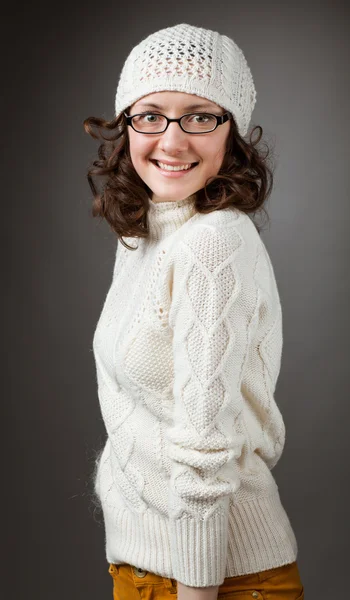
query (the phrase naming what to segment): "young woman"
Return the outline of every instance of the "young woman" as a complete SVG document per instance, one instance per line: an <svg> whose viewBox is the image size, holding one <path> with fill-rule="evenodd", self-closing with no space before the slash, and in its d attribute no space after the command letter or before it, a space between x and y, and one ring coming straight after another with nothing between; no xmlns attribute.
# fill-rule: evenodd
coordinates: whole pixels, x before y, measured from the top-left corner
<svg viewBox="0 0 350 600"><path fill-rule="evenodd" d="M183 24L154 32L131 50L122 70L116 94L115 117L112 121L90 117L84 121L85 130L95 138L102 137L99 156L87 174L94 196L93 215L105 218L119 239L113 277L93 338L99 400L107 434L106 443L96 462L94 489L103 511L106 539L106 556L114 583L114 600L177 598L181 600L212 600L217 598L299 600L305 596L297 564L297 542L271 471L282 454L285 438L284 422L274 397L282 353L282 318L280 301L273 268L259 231L249 215L265 209L263 205L271 191L273 174L257 145L261 137L245 139L256 98L253 79L243 53L231 39L214 31ZM92 179L104 181L100 193Z"/></svg>

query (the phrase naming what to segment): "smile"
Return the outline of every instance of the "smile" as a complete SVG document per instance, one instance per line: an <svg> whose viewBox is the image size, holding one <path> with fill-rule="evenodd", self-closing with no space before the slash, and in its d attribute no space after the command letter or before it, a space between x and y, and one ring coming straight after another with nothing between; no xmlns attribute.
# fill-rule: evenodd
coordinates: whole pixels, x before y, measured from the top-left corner
<svg viewBox="0 0 350 600"><path fill-rule="evenodd" d="M180 165L170 165L151 159L150 161L157 169L161 173L167 176L182 176L196 167L198 163L187 163Z"/></svg>

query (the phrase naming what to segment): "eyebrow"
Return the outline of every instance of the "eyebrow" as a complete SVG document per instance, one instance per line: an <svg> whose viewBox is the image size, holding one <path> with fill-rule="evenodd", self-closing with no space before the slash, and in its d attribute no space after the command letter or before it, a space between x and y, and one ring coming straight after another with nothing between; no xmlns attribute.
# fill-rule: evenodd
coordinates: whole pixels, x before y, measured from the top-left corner
<svg viewBox="0 0 350 600"><path fill-rule="evenodd" d="M214 107L213 105L209 104L199 104L194 103L194 104L187 105L184 109L186 111L190 111L200 109L204 109L217 110L218 107ZM147 102L143 103L139 103L138 107L143 108L154 108L160 110L165 110L162 107L154 103L150 103Z"/></svg>

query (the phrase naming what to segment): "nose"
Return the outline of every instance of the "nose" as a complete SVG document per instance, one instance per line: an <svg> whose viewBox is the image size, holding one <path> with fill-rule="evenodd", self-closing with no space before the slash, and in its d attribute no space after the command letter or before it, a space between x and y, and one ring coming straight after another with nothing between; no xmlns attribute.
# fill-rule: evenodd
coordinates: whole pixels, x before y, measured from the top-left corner
<svg viewBox="0 0 350 600"><path fill-rule="evenodd" d="M189 134L183 131L178 123L174 122L169 123L168 127L164 133L160 136L159 143L159 148L164 151L164 153L171 155L175 155L180 154L187 150L189 145Z"/></svg>

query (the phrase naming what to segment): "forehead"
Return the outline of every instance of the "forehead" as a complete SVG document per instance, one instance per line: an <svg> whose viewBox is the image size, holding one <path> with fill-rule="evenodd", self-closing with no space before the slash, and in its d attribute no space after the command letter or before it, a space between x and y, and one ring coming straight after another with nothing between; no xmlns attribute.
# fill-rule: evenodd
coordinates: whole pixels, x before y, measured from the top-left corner
<svg viewBox="0 0 350 600"><path fill-rule="evenodd" d="M185 110L194 110L203 109L207 110L211 109L216 110L221 110L221 107L215 103L207 99L197 95L174 91L163 91L161 92L156 92L145 96L136 101L132 106L136 108L144 109L145 108L158 108L164 110L174 109Z"/></svg>

